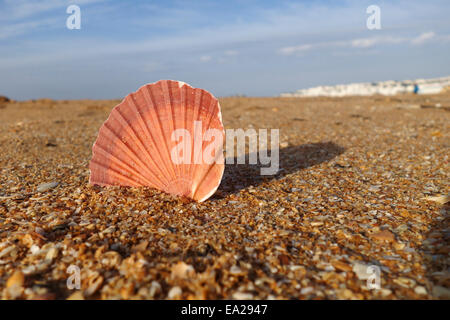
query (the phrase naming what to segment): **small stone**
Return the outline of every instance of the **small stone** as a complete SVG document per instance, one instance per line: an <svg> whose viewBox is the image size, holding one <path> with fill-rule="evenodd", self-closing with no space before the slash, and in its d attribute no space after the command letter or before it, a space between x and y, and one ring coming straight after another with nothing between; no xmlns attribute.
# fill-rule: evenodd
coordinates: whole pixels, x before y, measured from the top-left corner
<svg viewBox="0 0 450 320"><path fill-rule="evenodd" d="M47 253L45 258L46 260L50 260L50 261L57 257L58 253L58 249L56 247L52 247Z"/></svg>
<svg viewBox="0 0 450 320"><path fill-rule="evenodd" d="M393 282L405 288L410 288L414 286L415 286L416 282L415 280L408 278L404 277L400 277L395 279L394 278Z"/></svg>
<svg viewBox="0 0 450 320"><path fill-rule="evenodd" d="M132 283L131 285L125 286L120 289L120 294L122 298L122 299L129 300L134 291L134 286Z"/></svg>
<svg viewBox="0 0 450 320"><path fill-rule="evenodd" d="M232 295L233 299L238 300L248 300L253 299L253 295L249 293L239 292L237 292Z"/></svg>
<svg viewBox="0 0 450 320"><path fill-rule="evenodd" d="M13 273L7 281L6 286L8 288L12 287L13 286L17 286L22 287L24 283L25 279L24 274L20 271L18 270Z"/></svg>
<svg viewBox="0 0 450 320"><path fill-rule="evenodd" d="M396 232L401 233L402 233L408 230L408 226L405 224L403 224L399 226L395 229Z"/></svg>
<svg viewBox="0 0 450 320"><path fill-rule="evenodd" d="M36 192L44 192L54 188L58 186L59 184L59 182L51 182L49 183L44 183L39 185L36 190L38 191Z"/></svg>
<svg viewBox="0 0 450 320"><path fill-rule="evenodd" d="M149 291L149 296L153 298L155 295L161 292L161 285L156 281L152 281Z"/></svg>
<svg viewBox="0 0 450 320"><path fill-rule="evenodd" d="M8 295L10 299L15 299L20 298L20 297L24 291L24 289L22 286L14 285L6 289L7 295Z"/></svg>
<svg viewBox="0 0 450 320"><path fill-rule="evenodd" d="M433 288L432 293L434 297L442 299L450 299L450 289L440 286L433 286Z"/></svg>
<svg viewBox="0 0 450 320"><path fill-rule="evenodd" d="M343 289L338 292L338 296L340 299L344 299L348 300L353 298L353 296L354 296L352 291L348 289Z"/></svg>
<svg viewBox="0 0 450 320"><path fill-rule="evenodd" d="M115 251L108 251L102 254L101 263L105 266L112 268L121 264L122 259L119 253Z"/></svg>
<svg viewBox="0 0 450 320"><path fill-rule="evenodd" d="M114 226L109 226L109 227L103 230L102 233L105 234L113 233L116 229L116 227Z"/></svg>
<svg viewBox="0 0 450 320"><path fill-rule="evenodd" d="M92 277L89 281L89 285L87 289L84 293L86 296L90 296L92 295L99 289L103 282L103 277L99 275Z"/></svg>
<svg viewBox="0 0 450 320"><path fill-rule="evenodd" d="M418 285L420 286L416 286L414 290L415 293L419 295L427 295L427 291L425 287Z"/></svg>
<svg viewBox="0 0 450 320"><path fill-rule="evenodd" d="M368 271L369 265L368 265L361 263L357 262L353 264L353 268L352 269L354 273L355 273L359 280L367 280L370 276L370 274L366 271Z"/></svg>
<svg viewBox="0 0 450 320"><path fill-rule="evenodd" d="M431 196L423 198L424 199L430 201L436 202L442 205L446 204L446 203L450 202L450 194L446 194L448 195Z"/></svg>
<svg viewBox="0 0 450 320"><path fill-rule="evenodd" d="M382 297L386 297L392 294L392 290L386 288L382 288L378 291L380 292Z"/></svg>
<svg viewBox="0 0 450 320"><path fill-rule="evenodd" d="M35 227L35 232L45 237L46 235L46 234L44 230L45 229L43 229L39 227Z"/></svg>
<svg viewBox="0 0 450 320"><path fill-rule="evenodd" d="M168 294L168 299L174 299L180 297L182 294L182 289L180 287L176 286L171 288Z"/></svg>
<svg viewBox="0 0 450 320"><path fill-rule="evenodd" d="M230 268L230 273L234 275L238 275L242 274L242 271L238 266L234 265Z"/></svg>
<svg viewBox="0 0 450 320"><path fill-rule="evenodd" d="M81 291L77 291L73 293L66 299L69 300L84 300L84 297L82 292Z"/></svg>
<svg viewBox="0 0 450 320"><path fill-rule="evenodd" d="M40 251L40 250L39 246L35 245L32 245L30 248L30 252L34 255Z"/></svg>
<svg viewBox="0 0 450 320"><path fill-rule="evenodd" d="M394 234L391 232L387 230L385 230L383 231L377 232L370 235L373 239L381 241L386 241L391 242L395 240Z"/></svg>
<svg viewBox="0 0 450 320"><path fill-rule="evenodd" d="M348 264L344 262L338 260L334 260L333 262L332 260L332 266L336 269L338 270L347 272L352 270L352 267Z"/></svg>
<svg viewBox="0 0 450 320"><path fill-rule="evenodd" d="M288 256L284 254L280 254L282 255L278 255L280 256L278 257L281 264L282 265L288 265L290 263L290 259L289 256Z"/></svg>
<svg viewBox="0 0 450 320"><path fill-rule="evenodd" d="M27 275L31 275L35 273L36 271L36 267L35 265L31 265L29 266L28 266L24 268L23 269L23 273Z"/></svg>
<svg viewBox="0 0 450 320"><path fill-rule="evenodd" d="M300 290L300 294L302 295L306 295L313 292L314 290L314 288L310 287L305 287L307 288L303 288Z"/></svg>
<svg viewBox="0 0 450 320"><path fill-rule="evenodd" d="M0 252L0 258L8 256L15 248L15 246L11 246L7 247L1 251Z"/></svg>
<svg viewBox="0 0 450 320"><path fill-rule="evenodd" d="M179 278L184 279L196 272L195 271L194 268L190 265L187 264L182 261L181 261L171 267L171 277L174 279Z"/></svg>
<svg viewBox="0 0 450 320"><path fill-rule="evenodd" d="M134 252L138 252L145 251L148 245L148 241L146 240L143 241L138 244L139 245L133 246L132 251Z"/></svg>
<svg viewBox="0 0 450 320"><path fill-rule="evenodd" d="M396 108L403 109L420 109L421 107L421 105L417 104L410 104L406 105L400 105Z"/></svg>

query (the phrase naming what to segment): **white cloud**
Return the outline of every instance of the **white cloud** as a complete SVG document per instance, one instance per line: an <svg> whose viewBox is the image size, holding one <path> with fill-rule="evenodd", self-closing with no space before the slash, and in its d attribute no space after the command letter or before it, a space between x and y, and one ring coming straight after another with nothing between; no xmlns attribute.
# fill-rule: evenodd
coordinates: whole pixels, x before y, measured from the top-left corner
<svg viewBox="0 0 450 320"><path fill-rule="evenodd" d="M49 19L45 19L34 21L25 22L12 24L5 26L0 29L0 39L4 39L9 38L23 34L29 32L30 30L34 30L38 28L54 26L59 19L51 18Z"/></svg>
<svg viewBox="0 0 450 320"><path fill-rule="evenodd" d="M302 45L294 46L284 47L279 50L280 53L284 55L290 55L295 53L298 52L306 51L311 49L315 46L312 44L304 44Z"/></svg>
<svg viewBox="0 0 450 320"><path fill-rule="evenodd" d="M228 50L224 52L225 55L230 56L234 56L238 54L238 51L234 50Z"/></svg>
<svg viewBox="0 0 450 320"><path fill-rule="evenodd" d="M417 37L411 40L411 43L416 45L420 45L435 37L435 33L433 32L424 32Z"/></svg>
<svg viewBox="0 0 450 320"><path fill-rule="evenodd" d="M70 4L85 5L108 1L109 0L79 0L75 1L47 0L36 1L18 0L5 0L4 6L0 12L0 21L2 24L0 31L0 39L5 39L25 34L40 28L57 28L59 22L59 26L64 26L64 19L67 15L66 12L63 8L68 7ZM62 10L58 16L49 13L50 11L60 9ZM44 15L43 17L36 18L33 16Z"/></svg>
<svg viewBox="0 0 450 320"><path fill-rule="evenodd" d="M355 39L351 41L351 45L352 47L361 48L366 48L371 47L377 43L377 39L375 38L363 38L361 39Z"/></svg>
<svg viewBox="0 0 450 320"><path fill-rule="evenodd" d="M382 36L380 37L375 37L365 38L355 39L351 41L351 45L352 47L361 48L367 48L372 47L377 44L396 44L404 42L408 40L408 39L402 37Z"/></svg>
<svg viewBox="0 0 450 320"><path fill-rule="evenodd" d="M297 53L305 52L314 49L326 47L338 47L345 46L350 44L350 42L346 41L326 41L328 42L323 42L304 44L293 46L284 47L279 49L278 52L283 55L291 55Z"/></svg>
<svg viewBox="0 0 450 320"><path fill-rule="evenodd" d="M0 21L14 20L27 18L32 16L60 8L68 7L71 4L83 5L106 1L108 0L78 0L74 1L48 0L33 1L27 0L4 0L4 7L0 13Z"/></svg>
<svg viewBox="0 0 450 320"><path fill-rule="evenodd" d="M207 62L211 61L212 57L208 55L204 55L200 57L200 61L203 62Z"/></svg>
<svg viewBox="0 0 450 320"><path fill-rule="evenodd" d="M313 49L327 47L349 47L363 49L367 48L371 48L377 45L384 44L397 44L402 43L409 42L413 44L422 44L427 41L435 37L435 32L426 32L428 33L423 33L416 37L409 38L405 37L385 36L378 36L363 38L358 38L349 40L341 41L331 41L325 42L304 44L295 46L282 47L277 51L283 55L291 55Z"/></svg>

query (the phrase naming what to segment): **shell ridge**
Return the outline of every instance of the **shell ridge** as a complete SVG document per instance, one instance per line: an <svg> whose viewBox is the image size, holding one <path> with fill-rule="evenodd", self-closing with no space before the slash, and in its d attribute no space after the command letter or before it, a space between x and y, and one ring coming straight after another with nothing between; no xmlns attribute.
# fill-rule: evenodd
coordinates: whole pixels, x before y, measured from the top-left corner
<svg viewBox="0 0 450 320"><path fill-rule="evenodd" d="M170 118L168 122L171 130L169 131L173 133L176 127L175 122L174 106L172 104L173 95L171 90L170 87L170 83L169 81L165 81L162 86L162 90L164 98L166 105L169 105L170 111L168 114ZM174 164L172 159L171 158L171 162L174 167L174 169L176 176L177 180L180 176L180 170L179 166ZM179 156L177 151L176 156L177 164L179 164ZM181 194L183 190L179 191ZM169 156L171 157L171 153ZM171 138L170 136L169 139Z"/></svg>
<svg viewBox="0 0 450 320"><path fill-rule="evenodd" d="M206 180L206 178L214 167L217 165L217 160L218 160L220 156L220 152L215 155L215 157L214 162L210 165L209 166L205 173L203 174L201 179L197 181L199 181L199 182L194 192L194 196L196 195L201 186ZM220 180L219 183L220 185Z"/></svg>
<svg viewBox="0 0 450 320"><path fill-rule="evenodd" d="M120 109L117 109L116 113L122 125L128 134L132 135L132 136L137 142L139 149L144 152L147 157L153 162L155 162L154 161L147 149L146 150L145 145L141 140L131 124L127 121L121 112ZM162 182L159 176L155 173L153 171L149 166L146 166L146 167L150 173L151 172L158 182L162 185L164 185L164 182ZM148 163L148 159L140 159L143 161L147 160ZM126 129L128 128L129 130Z"/></svg>
<svg viewBox="0 0 450 320"><path fill-rule="evenodd" d="M104 165L92 159L92 163L97 166L104 168L106 171L110 172L120 180L128 181L126 182L130 183L130 181L132 185L142 186L142 185L138 180L137 182L134 178L125 176L110 167Z"/></svg>
<svg viewBox="0 0 450 320"><path fill-rule="evenodd" d="M146 137L150 139L157 152L155 152L159 159L158 159L162 164L163 160L159 150L160 149L156 147L156 143L152 133L142 115L142 111L136 103L135 104L134 98L131 94L129 99L130 101L129 103L138 115L138 118L140 122L141 127ZM155 160L154 162L159 171L164 177L166 173L167 174L170 175L167 169L164 173L157 160L156 162ZM149 149L147 153L151 154ZM163 166L164 170L166 168ZM168 182L167 178L166 179Z"/></svg>
<svg viewBox="0 0 450 320"><path fill-rule="evenodd" d="M155 186L155 184L150 181L145 177L135 170L130 166L112 154L106 150L99 144L97 144L95 148L94 153L96 155L102 156L106 158L107 156L105 155L109 155L110 157L111 162L120 167L122 167L130 171L135 175L146 182L147 183ZM102 165L105 167L107 166Z"/></svg>
<svg viewBox="0 0 450 320"><path fill-rule="evenodd" d="M109 123L105 122L104 127L111 133L115 136L116 136L116 141L118 146L137 163L141 169L147 172L145 173L150 173L147 168L140 158L136 155L133 149L132 149L126 144L121 140L117 133L110 128L109 129L108 124Z"/></svg>
<svg viewBox="0 0 450 320"><path fill-rule="evenodd" d="M193 175L193 180L196 185L193 186L194 190L194 196L195 194L199 188L203 180L207 175L211 168L209 166L205 173L205 166L202 165L195 167L195 171ZM206 116L207 126L205 127L204 134L202 131L202 157L203 157L203 153L206 143L205 139L204 141L203 139L204 135L206 132L210 127L212 120L213 116L215 112L217 101L214 97L210 96L211 100L208 110L207 117ZM215 159L213 160L217 161L219 154L215 154ZM197 179L200 174L201 179ZM213 165L216 163L214 162L211 164ZM203 158L202 159L202 164L203 162Z"/></svg>
<svg viewBox="0 0 450 320"><path fill-rule="evenodd" d="M203 98L203 90L196 90L194 89L195 94L194 107L194 113L192 125L191 136L191 145L194 149L195 147L195 122L200 120L200 109L199 111ZM194 173L196 169L197 165L195 162L195 152L191 152L191 163L189 167L189 175L191 183L191 189L193 193L194 185Z"/></svg>
<svg viewBox="0 0 450 320"><path fill-rule="evenodd" d="M181 93L180 97L181 101L181 111L183 114L183 128L186 129L187 123L187 94L186 94L188 87L184 85L182 85L181 89ZM182 177L186 176L186 163L185 165L183 161L183 165L181 166L182 172ZM187 138L186 136L183 140L184 151L187 150ZM183 154L184 159L185 158L185 154Z"/></svg>
<svg viewBox="0 0 450 320"><path fill-rule="evenodd" d="M210 197L216 192L219 187L221 183L222 178L224 173L224 170L222 170L216 186L209 191L206 195L199 199L198 200L199 202L203 202L204 201Z"/></svg>
<svg viewBox="0 0 450 320"><path fill-rule="evenodd" d="M211 103L208 114L207 119L207 125L205 128L205 134L208 129L209 129L213 118L214 112L216 108L215 107L217 102L216 100L212 98ZM206 143L203 139L202 141L202 150Z"/></svg>
<svg viewBox="0 0 450 320"><path fill-rule="evenodd" d="M159 130L162 136L165 137L159 117L159 113L155 110L158 109L155 107L153 94L151 89L150 87L146 87L144 91L144 96L146 100L151 106L149 109L151 113L152 111L157 115L153 117L157 119L156 123L157 121L159 129ZM166 141L163 139L164 141L164 145L168 156L169 156L168 160L170 161L170 156L167 145ZM175 176L174 172L172 172L173 176ZM170 167L173 171L173 169L170 165Z"/></svg>
<svg viewBox="0 0 450 320"><path fill-rule="evenodd" d="M202 171L204 171L203 158L203 153L205 141L203 140L204 134L208 129L210 125L210 121L207 120L214 113L210 111L211 104L215 103L215 99L212 95L208 94L208 96L211 100L210 99L210 104L208 110L207 116L205 117L208 122L207 126L205 126L202 121L201 151L200 160L200 164L195 163L191 177L192 183L192 191L195 195L196 190L198 189L198 185L200 181L198 178L199 174L201 176ZM202 120L202 116L204 113L202 107L202 103L204 99L204 93L198 105L198 118Z"/></svg>

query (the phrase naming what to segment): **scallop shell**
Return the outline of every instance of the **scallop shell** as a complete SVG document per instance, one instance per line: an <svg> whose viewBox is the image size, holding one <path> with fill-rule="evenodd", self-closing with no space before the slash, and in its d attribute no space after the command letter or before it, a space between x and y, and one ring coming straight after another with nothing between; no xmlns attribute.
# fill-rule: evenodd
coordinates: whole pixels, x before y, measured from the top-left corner
<svg viewBox="0 0 450 320"><path fill-rule="evenodd" d="M103 186L119 185L124 186L149 186L170 194L187 197L200 202L206 200L217 190L224 172L223 143L225 134L218 100L206 90L194 88L183 82L168 80L162 80L155 83L144 85L135 92L126 96L122 102L114 108L100 130L92 149L93 155L90 164L90 183Z"/></svg>

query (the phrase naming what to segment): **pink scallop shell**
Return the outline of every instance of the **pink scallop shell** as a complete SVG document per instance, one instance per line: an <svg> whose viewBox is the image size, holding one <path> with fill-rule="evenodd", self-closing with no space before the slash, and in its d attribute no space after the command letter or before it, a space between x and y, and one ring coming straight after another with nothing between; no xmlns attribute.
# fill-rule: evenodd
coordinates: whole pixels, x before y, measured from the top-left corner
<svg viewBox="0 0 450 320"><path fill-rule="evenodd" d="M93 155L90 164L90 183L103 186L119 185L124 186L149 186L170 194L187 197L200 202L212 196L219 186L224 171L223 154L223 141L225 136L219 102L214 96L205 90L192 87L183 82L168 80L162 80L155 83L147 84L125 97L123 101L115 107L101 128L92 149ZM222 141L219 149L212 153L216 160L212 164L208 163L201 157L194 160L195 154L194 149L206 151L209 143L215 142L202 139L208 129L216 129L220 131ZM189 137L192 157L188 164L174 161L172 151L181 141L186 150L189 146ZM185 129L191 135L182 140L173 140L172 132L176 129ZM201 121L201 136L195 132L195 121ZM182 157L183 153L175 153Z"/></svg>

